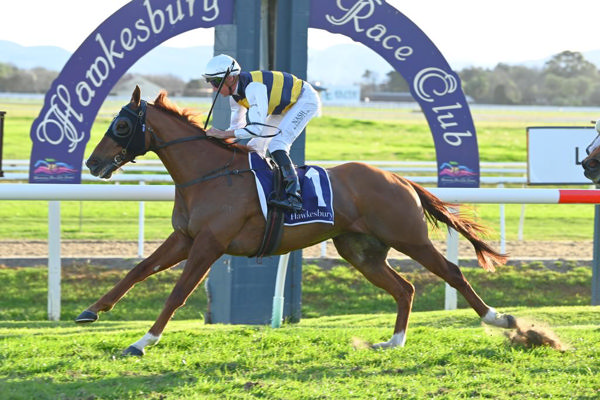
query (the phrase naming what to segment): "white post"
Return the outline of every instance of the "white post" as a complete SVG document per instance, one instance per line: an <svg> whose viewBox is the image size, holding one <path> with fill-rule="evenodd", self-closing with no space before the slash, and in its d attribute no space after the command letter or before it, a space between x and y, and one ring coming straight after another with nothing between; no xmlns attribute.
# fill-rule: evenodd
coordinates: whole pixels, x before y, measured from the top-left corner
<svg viewBox="0 0 600 400"><path fill-rule="evenodd" d="M48 206L48 319L52 321L60 321L61 305L61 222L60 201L49 201Z"/></svg>
<svg viewBox="0 0 600 400"><path fill-rule="evenodd" d="M458 252L459 239L458 232L451 228L448 228L447 243L447 252L446 256L449 261L452 262L458 266ZM445 310L452 310L457 309L457 291L447 283L445 283ZM458 213L458 209L453 208L449 210L454 213Z"/></svg>
<svg viewBox="0 0 600 400"><path fill-rule="evenodd" d="M524 224L525 212L525 204L522 204L521 209L520 219L519 223L518 238L519 241L523 241Z"/></svg>
<svg viewBox="0 0 600 400"><path fill-rule="evenodd" d="M279 260L277 273L275 285L275 291L273 300L272 315L272 322L271 324L272 328L279 328L281 325L283 313L284 303L284 293L286 276L289 258L290 254L288 253L280 256Z"/></svg>
<svg viewBox="0 0 600 400"><path fill-rule="evenodd" d="M321 258L325 258L327 255L327 241L323 241L322 243L321 241Z"/></svg>
<svg viewBox="0 0 600 400"><path fill-rule="evenodd" d="M145 228L144 224L145 218L145 202L140 200L139 204L138 227L138 250L137 254L139 258L144 258L144 232ZM145 181L140 181L139 184L141 185L145 185Z"/></svg>
<svg viewBox="0 0 600 400"><path fill-rule="evenodd" d="M523 241L524 226L525 210L525 204L524 202L521 206L521 210L519 223L518 234L518 240L519 242ZM523 184L522 188L526 188L525 184L524 186Z"/></svg>
<svg viewBox="0 0 600 400"><path fill-rule="evenodd" d="M500 204L500 210L499 208L500 214L500 252L505 254L506 250L506 235L505 230L506 232L505 223L505 204ZM500 183L499 185L498 183L498 188L504 188L504 184Z"/></svg>

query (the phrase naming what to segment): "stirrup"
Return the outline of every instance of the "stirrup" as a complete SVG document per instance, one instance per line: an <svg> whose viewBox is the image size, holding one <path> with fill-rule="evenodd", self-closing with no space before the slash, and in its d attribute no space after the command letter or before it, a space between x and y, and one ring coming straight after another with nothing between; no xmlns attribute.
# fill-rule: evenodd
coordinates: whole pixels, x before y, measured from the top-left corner
<svg viewBox="0 0 600 400"><path fill-rule="evenodd" d="M297 197L293 195L289 195L288 197L280 199L273 199L269 200L269 204L273 206L281 208L291 212L295 212L297 213L303 211L303 206L301 201Z"/></svg>

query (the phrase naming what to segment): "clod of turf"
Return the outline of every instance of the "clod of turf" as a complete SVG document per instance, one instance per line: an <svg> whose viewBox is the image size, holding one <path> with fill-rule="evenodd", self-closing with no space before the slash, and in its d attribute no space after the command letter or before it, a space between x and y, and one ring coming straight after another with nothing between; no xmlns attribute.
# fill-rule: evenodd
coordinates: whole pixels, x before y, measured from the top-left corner
<svg viewBox="0 0 600 400"><path fill-rule="evenodd" d="M550 328L542 326L540 324L518 318L517 323L517 327L514 331L504 333L513 345L520 346L527 348L533 348L543 346L547 346L559 351L565 351L566 347L559 338Z"/></svg>

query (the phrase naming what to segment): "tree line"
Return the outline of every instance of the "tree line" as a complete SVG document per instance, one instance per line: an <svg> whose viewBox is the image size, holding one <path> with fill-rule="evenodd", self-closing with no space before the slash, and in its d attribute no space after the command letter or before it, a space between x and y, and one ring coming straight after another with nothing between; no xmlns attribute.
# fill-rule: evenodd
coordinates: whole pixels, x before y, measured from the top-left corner
<svg viewBox="0 0 600 400"><path fill-rule="evenodd" d="M600 106L600 70L579 52L564 51L555 55L540 68L500 63L493 68L471 67L460 70L458 74L461 79L464 93L476 103L489 104L580 106ZM30 69L20 69L8 63L0 63L0 92L45 93L59 73L40 67ZM390 71L381 82L373 71L366 70L360 81L362 96L367 98L371 94L383 92L409 92L408 84L397 71ZM173 75L142 75L147 79L166 89L171 95L198 96L210 88L203 80L197 79L186 82Z"/></svg>
<svg viewBox="0 0 600 400"><path fill-rule="evenodd" d="M493 68L469 67L458 71L464 93L476 103L489 104L579 106L600 106L600 72L596 66L588 60L579 52L564 51L553 56L540 68L533 68L520 65L511 65L500 63ZM389 72L383 83L377 83L375 74L368 70L362 75L361 90L363 97L379 92L408 92L409 88L407 83L396 70Z"/></svg>

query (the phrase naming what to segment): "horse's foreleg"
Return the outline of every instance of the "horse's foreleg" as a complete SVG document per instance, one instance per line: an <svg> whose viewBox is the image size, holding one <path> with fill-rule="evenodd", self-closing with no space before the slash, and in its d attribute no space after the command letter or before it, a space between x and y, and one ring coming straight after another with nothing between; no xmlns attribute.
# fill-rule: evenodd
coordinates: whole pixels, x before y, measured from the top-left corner
<svg viewBox="0 0 600 400"><path fill-rule="evenodd" d="M94 322L98 317L98 312L111 310L118 301L137 283L142 281L151 275L169 268L181 261L187 258L190 247L192 242L190 238L178 232L173 232L166 241L147 258L142 261L129 271L125 277L119 282L107 293L78 316L75 321L78 323Z"/></svg>
<svg viewBox="0 0 600 400"><path fill-rule="evenodd" d="M144 354L144 348L155 344L159 341L164 329L176 310L184 305L187 299L202 281L213 263L223 254L223 250L220 244L214 238L211 233L202 233L197 235L190 251L190 256L187 261L184 269L179 279L165 303L164 307L162 311L154 324L150 329L141 339L134 343L124 350L123 355L135 355L140 356Z"/></svg>

